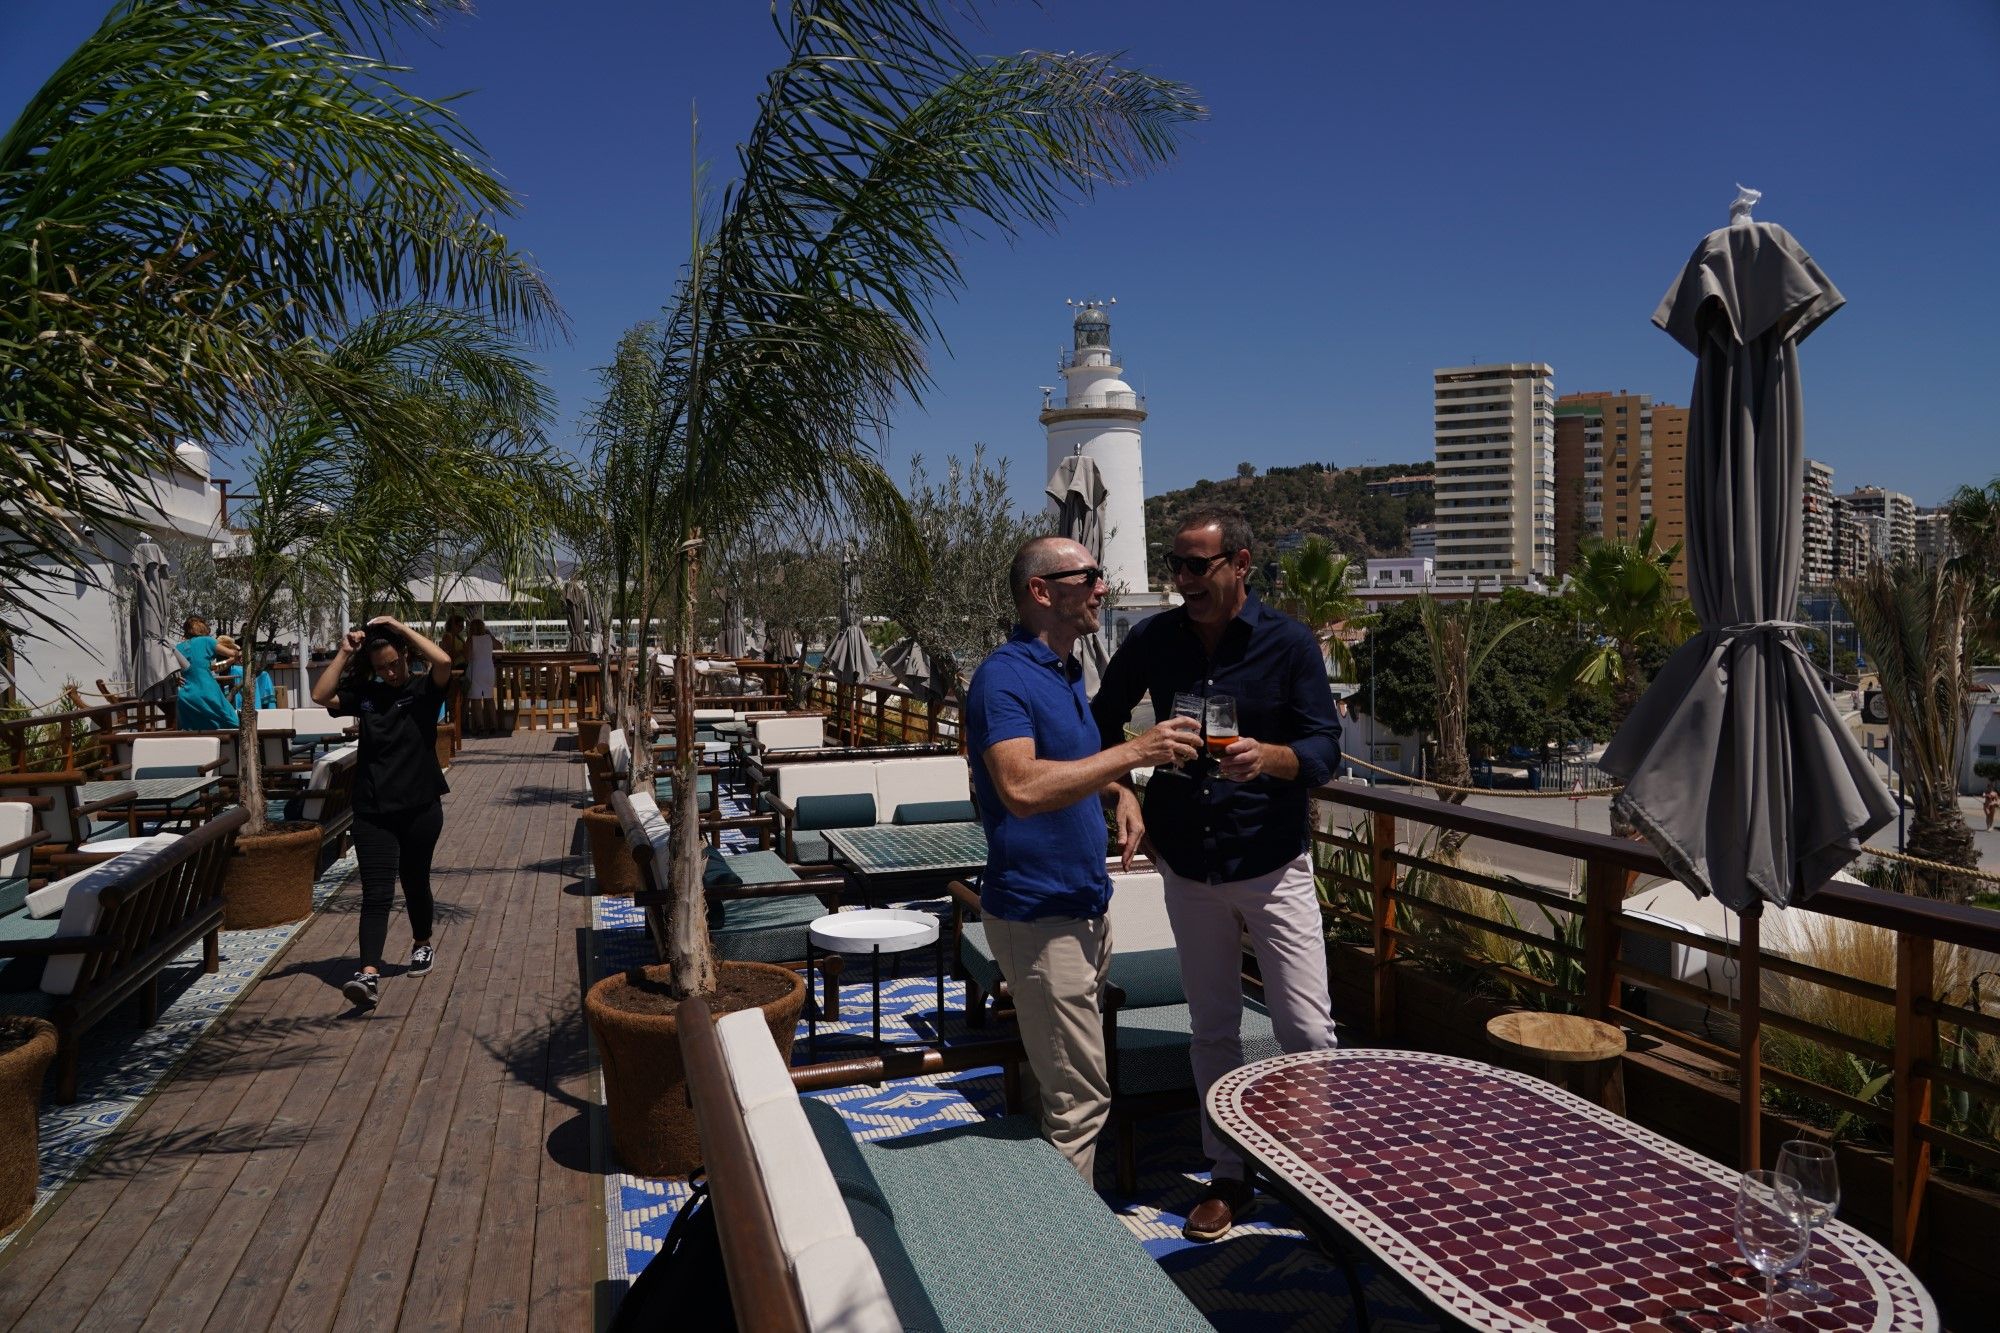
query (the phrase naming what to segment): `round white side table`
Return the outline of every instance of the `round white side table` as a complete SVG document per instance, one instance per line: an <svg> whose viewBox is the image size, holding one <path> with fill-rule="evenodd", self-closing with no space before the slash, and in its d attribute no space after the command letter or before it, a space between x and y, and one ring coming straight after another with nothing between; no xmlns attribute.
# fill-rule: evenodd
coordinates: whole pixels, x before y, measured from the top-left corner
<svg viewBox="0 0 2000 1333"><path fill-rule="evenodd" d="M883 1049L881 1026L880 964L883 953L899 954L929 946L934 947L938 1022L942 1023L944 1008L943 967L941 921L930 912L897 908L879 908L836 912L816 919L808 925L808 974L814 968L818 951L848 955L866 955L871 958L872 1030L877 1053ZM808 1058L816 1058L818 1006L809 1004Z"/></svg>

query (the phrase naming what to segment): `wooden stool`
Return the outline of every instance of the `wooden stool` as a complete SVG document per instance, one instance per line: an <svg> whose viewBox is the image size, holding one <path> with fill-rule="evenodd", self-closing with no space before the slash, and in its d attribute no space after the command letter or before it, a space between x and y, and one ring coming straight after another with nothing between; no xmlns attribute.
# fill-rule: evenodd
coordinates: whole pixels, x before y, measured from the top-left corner
<svg viewBox="0 0 2000 1333"><path fill-rule="evenodd" d="M1611 1024L1572 1015L1516 1010L1496 1016L1487 1023L1487 1038L1497 1048L1542 1062L1545 1077L1620 1115L1626 1113L1621 1068L1627 1045L1623 1032Z"/></svg>

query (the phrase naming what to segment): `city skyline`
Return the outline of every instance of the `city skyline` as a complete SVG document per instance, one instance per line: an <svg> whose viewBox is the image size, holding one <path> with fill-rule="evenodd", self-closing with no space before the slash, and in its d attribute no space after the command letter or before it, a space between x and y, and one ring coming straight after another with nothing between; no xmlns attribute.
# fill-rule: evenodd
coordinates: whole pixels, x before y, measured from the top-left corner
<svg viewBox="0 0 2000 1333"><path fill-rule="evenodd" d="M1252 4L1222 29L1204 4L1108 0L1088 7L995 6L967 35L975 49L1105 49L1194 86L1212 112L1166 170L1074 209L1054 234L969 238L960 246L967 282L962 298L943 307L927 407L900 410L884 457L899 482L918 453L935 463L980 443L1011 464L1014 497L1032 508L1044 482L1038 409L1070 327L1064 297L1118 296L1119 342L1133 388L1149 398L1146 481L1154 494L1229 475L1238 464L1417 462L1431 455L1430 374L1439 366L1535 361L1553 365L1555 393L1622 391L1686 403L1694 362L1648 319L1702 234L1723 223L1738 180L1766 192L1757 216L1791 228L1850 302L1802 350L1808 450L1854 484L1875 483L1935 505L1960 483L1987 481L1997 448L1923 385L1979 381L1988 361L2000 259L1986 242L2000 179L1964 169L1961 143L2000 139L1990 74L2000 53L2000 11L1964 0L1893 14L1852 2L1813 7L1807 22L1778 7L1545 5L1527 12L1468 5L1359 11ZM537 351L559 404L558 443L580 448L582 416L619 333L663 304L687 245L691 111L715 187L728 180L762 80L783 54L760 3L669 10L628 0L580 0L558 16L526 0L483 0L478 13L403 45L412 87L431 96L473 90L456 108L523 201L508 233L538 259L571 318L572 338ZM0 105L17 109L94 25L109 1L10 13L0 53ZM1642 48L1653 78L1600 54Z"/></svg>

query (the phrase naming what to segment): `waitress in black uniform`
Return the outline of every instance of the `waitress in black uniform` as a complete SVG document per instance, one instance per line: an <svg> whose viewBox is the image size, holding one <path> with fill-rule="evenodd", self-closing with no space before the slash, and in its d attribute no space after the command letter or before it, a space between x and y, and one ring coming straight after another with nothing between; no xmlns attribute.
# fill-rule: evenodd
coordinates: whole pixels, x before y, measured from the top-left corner
<svg viewBox="0 0 2000 1333"><path fill-rule="evenodd" d="M420 977L431 969L433 901L429 881L432 855L442 828L441 796L449 789L436 761L436 723L453 667L445 649L393 618L382 615L346 635L336 655L313 688L312 699L335 716L352 715L359 719L359 754L354 783L352 831L361 875L360 967L342 991L357 1007L375 1007L395 885L400 875L414 942L407 974Z"/></svg>

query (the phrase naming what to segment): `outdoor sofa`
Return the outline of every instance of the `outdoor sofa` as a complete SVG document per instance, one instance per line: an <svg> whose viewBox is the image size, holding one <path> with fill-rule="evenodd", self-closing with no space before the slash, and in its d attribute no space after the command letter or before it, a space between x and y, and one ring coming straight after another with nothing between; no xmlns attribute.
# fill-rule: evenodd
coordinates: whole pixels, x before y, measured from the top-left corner
<svg viewBox="0 0 2000 1333"><path fill-rule="evenodd" d="M1117 1188L1129 1194L1136 1188L1135 1122L1195 1105L1197 1101L1191 1058L1191 1022L1171 928L1165 909L1163 880L1156 871L1113 872L1113 891L1109 913L1113 951L1103 1003L1103 1024L1113 1102L1108 1131L1115 1143ZM988 942L976 890L957 880L949 886L953 907L952 926L959 971L965 982L967 1023L974 1028L1011 1012L1010 995ZM1246 995L1240 1032L1246 1062L1282 1054L1267 1009ZM1019 1101L1018 1073L1009 1067L1006 1082L1010 1109Z"/></svg>
<svg viewBox="0 0 2000 1333"><path fill-rule="evenodd" d="M132 794L128 792L88 802L81 800L81 788L91 777L78 769L49 772L0 774L0 802L23 804L33 810L44 837L35 854L39 870L53 873L65 867L94 863L128 849L139 834Z"/></svg>
<svg viewBox="0 0 2000 1333"><path fill-rule="evenodd" d="M957 754L783 765L769 771L770 784L761 801L779 820L779 844L792 864L811 866L828 863L831 854L824 835L828 830L898 824L963 822L975 819L967 762Z"/></svg>
<svg viewBox="0 0 2000 1333"><path fill-rule="evenodd" d="M0 917L0 1012L26 1014L51 1020L58 1030L57 1100L75 1101L80 1035L129 999L138 998L148 1025L158 1014L161 971L199 940L204 972L218 971L224 873L247 812L236 806L186 835L160 834L131 851L30 892L21 910Z"/></svg>
<svg viewBox="0 0 2000 1333"><path fill-rule="evenodd" d="M897 1330L1034 1329L1042 1333L1196 1333L1212 1326L1055 1148L1041 1139L1032 1118L1019 1116L860 1144L831 1105L799 1095L760 1011L746 1009L710 1023L706 1003L696 998L683 1003L680 1040L736 1327L770 1333L810 1330L881 1333Z"/></svg>

